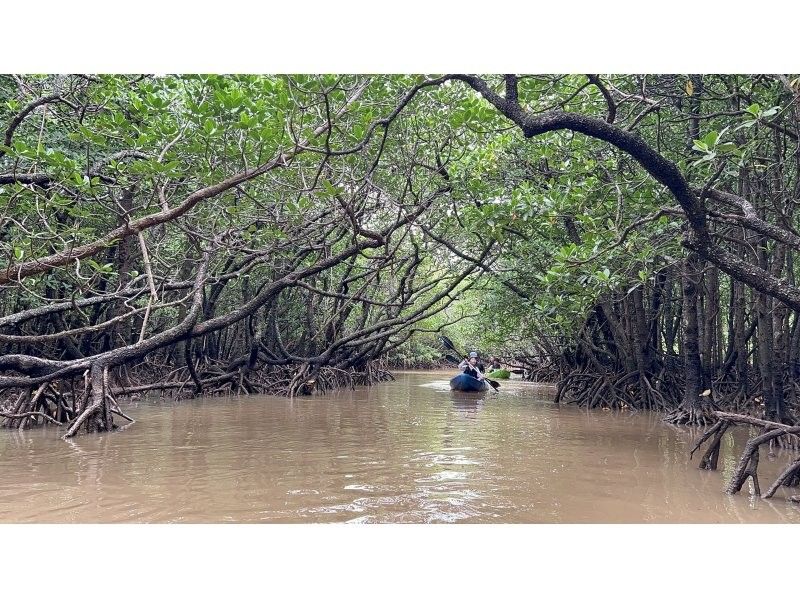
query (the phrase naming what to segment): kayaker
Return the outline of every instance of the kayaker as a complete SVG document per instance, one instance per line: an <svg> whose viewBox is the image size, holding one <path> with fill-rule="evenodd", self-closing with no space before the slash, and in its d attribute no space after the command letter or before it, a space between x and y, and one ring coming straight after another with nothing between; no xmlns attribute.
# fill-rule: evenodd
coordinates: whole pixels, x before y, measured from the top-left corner
<svg viewBox="0 0 800 598"><path fill-rule="evenodd" d="M469 357L464 359L458 366L461 371L466 374L480 380L483 379L483 375L480 370L478 364L478 354L474 351L469 353Z"/></svg>
<svg viewBox="0 0 800 598"><path fill-rule="evenodd" d="M491 372L502 369L502 366L498 357L493 357L490 363L489 370L489 372Z"/></svg>

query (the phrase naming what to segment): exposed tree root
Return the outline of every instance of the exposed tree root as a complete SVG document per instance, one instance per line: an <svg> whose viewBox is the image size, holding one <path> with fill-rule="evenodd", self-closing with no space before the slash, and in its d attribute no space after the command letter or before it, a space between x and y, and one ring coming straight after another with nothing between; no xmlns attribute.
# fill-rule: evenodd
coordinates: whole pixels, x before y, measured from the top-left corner
<svg viewBox="0 0 800 598"><path fill-rule="evenodd" d="M749 439L744 448L732 477L726 489L726 493L733 494L739 492L748 478L753 479L754 495L761 496L761 490L758 476L759 450L762 445L771 443L778 438L788 436L797 436L800 432L800 426L791 426L746 415L716 411L712 414L719 420L700 437L691 449L690 457L711 437L711 441L700 463L700 469L716 470L721 440L724 434L738 424L753 426L761 430L759 435ZM790 487L800 484L800 459L797 459L779 475L767 491L764 498L771 498L779 487L784 486Z"/></svg>
<svg viewBox="0 0 800 598"><path fill-rule="evenodd" d="M774 495L778 488L782 486L789 487L796 487L800 482L800 459L797 459L788 467L784 470L770 487L764 496L764 498L770 498Z"/></svg>
<svg viewBox="0 0 800 598"><path fill-rule="evenodd" d="M5 417L4 426L16 428L22 430L32 424L44 423L45 421L61 425L66 422L66 416L70 411L69 407L61 404L61 397L49 391L51 384L45 381L33 394L28 388L20 393L17 399L10 408L0 412L0 416Z"/></svg>
<svg viewBox="0 0 800 598"><path fill-rule="evenodd" d="M316 367L309 364L264 367L252 369L242 367L225 373L217 363L210 362L204 367L183 367L170 370L154 367L150 383L134 386L113 386L110 369L96 363L78 380L72 379L64 383L45 382L33 392L29 389L0 398L0 416L3 426L24 429L32 425L53 424L68 427L62 438L70 438L81 432L99 432L118 429L114 416L122 418L130 424L136 420L124 413L116 398L120 396L142 397L149 395L165 396L178 400L193 398L200 393L208 395L259 394L294 396L326 393L337 389L376 384L394 379L391 373L373 363L367 363L361 368ZM141 372L136 372L133 377L142 379Z"/></svg>
<svg viewBox="0 0 800 598"><path fill-rule="evenodd" d="M679 407L668 413L664 420L668 423L677 425L696 426L707 426L715 423L719 420L714 414L715 409L717 408L710 395L706 396L701 395L694 400L691 405L687 405L687 401L683 401Z"/></svg>
<svg viewBox="0 0 800 598"><path fill-rule="evenodd" d="M754 486L754 492L757 497L761 495L757 471L759 460L759 447L766 442L787 432L779 429L770 431L750 439L746 444L734 474L729 483L726 489L726 493L730 494L734 494L740 491L747 478L752 478Z"/></svg>
<svg viewBox="0 0 800 598"><path fill-rule="evenodd" d="M67 431L61 438L67 439L74 436L79 430L81 426L85 424L87 432L111 431L117 427L113 422L111 393L108 382L109 377L108 368L95 363L91 369L89 388L92 401L78 416L75 420L71 422Z"/></svg>
<svg viewBox="0 0 800 598"><path fill-rule="evenodd" d="M32 417L35 419L40 417L50 422L60 426L63 424L52 417L51 416L39 411L33 411L35 412L15 413L0 412L0 416L10 419Z"/></svg>
<svg viewBox="0 0 800 598"><path fill-rule="evenodd" d="M555 402L561 402L591 409L599 408L616 410L637 409L664 410L675 403L675 399L658 389L647 376L641 377L638 372L622 373L605 372L599 373L584 370L568 374L558 385Z"/></svg>
<svg viewBox="0 0 800 598"><path fill-rule="evenodd" d="M704 454L699 465L700 469L717 470L721 440L731 423L724 420L718 420L715 424L700 437L691 450L690 455L690 460L694 453L708 438L713 436L712 440L708 448Z"/></svg>

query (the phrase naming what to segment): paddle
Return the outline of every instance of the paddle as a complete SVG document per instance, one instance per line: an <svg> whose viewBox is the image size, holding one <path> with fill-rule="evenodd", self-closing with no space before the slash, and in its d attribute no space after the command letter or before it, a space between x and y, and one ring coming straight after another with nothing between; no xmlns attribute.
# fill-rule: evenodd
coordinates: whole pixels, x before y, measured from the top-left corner
<svg viewBox="0 0 800 598"><path fill-rule="evenodd" d="M457 350L451 340L447 337L443 335L439 337L440 342L449 350L460 354L461 352ZM492 380L485 377L481 378L496 392L499 392L498 389L500 386L499 382ZM454 363L456 358L450 355L446 355L445 358L452 363Z"/></svg>
<svg viewBox="0 0 800 598"><path fill-rule="evenodd" d="M457 350L452 342L448 337L444 336L440 336L439 339L445 348L456 353L460 353L461 352Z"/></svg>
<svg viewBox="0 0 800 598"><path fill-rule="evenodd" d="M492 387L495 392L499 392L498 389L500 385L497 381L484 377L483 380Z"/></svg>

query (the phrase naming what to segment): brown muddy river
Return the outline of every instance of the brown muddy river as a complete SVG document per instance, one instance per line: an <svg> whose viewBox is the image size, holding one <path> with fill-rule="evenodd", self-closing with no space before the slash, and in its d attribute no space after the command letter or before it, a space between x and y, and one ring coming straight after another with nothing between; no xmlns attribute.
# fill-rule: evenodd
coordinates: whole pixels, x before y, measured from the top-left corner
<svg viewBox="0 0 800 598"><path fill-rule="evenodd" d="M512 522L516 523L727 522L800 522L800 507L787 501L784 489L769 502L750 496L749 484L742 495L727 496L723 490L745 440L745 430L722 446L719 472L700 471L687 456L694 434L662 424L658 414L593 412L552 404L550 388L512 381L504 383L501 392L477 399L447 391L448 372L398 374L396 382L360 390L291 400L281 397L211 398L179 403L132 403L126 410L138 422L121 432L60 440L58 428L0 432L0 522ZM762 454L762 487L767 487L792 455L780 453L772 459Z"/></svg>

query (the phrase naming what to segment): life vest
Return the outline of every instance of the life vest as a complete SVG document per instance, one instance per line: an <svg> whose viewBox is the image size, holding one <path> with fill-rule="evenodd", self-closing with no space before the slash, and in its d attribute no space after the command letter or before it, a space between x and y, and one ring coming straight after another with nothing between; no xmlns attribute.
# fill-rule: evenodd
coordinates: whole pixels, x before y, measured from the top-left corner
<svg viewBox="0 0 800 598"><path fill-rule="evenodd" d="M464 369L464 373L477 379L479 378L479 373L478 369L471 366L471 365L467 364L466 368Z"/></svg>

